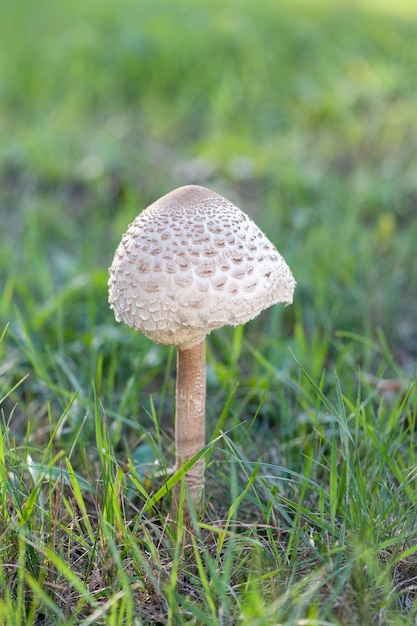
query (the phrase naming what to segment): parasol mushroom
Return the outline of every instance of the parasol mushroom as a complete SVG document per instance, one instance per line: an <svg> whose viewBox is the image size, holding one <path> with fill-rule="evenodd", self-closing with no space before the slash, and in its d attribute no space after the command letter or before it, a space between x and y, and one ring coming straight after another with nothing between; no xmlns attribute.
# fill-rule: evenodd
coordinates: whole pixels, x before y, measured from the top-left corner
<svg viewBox="0 0 417 626"><path fill-rule="evenodd" d="M225 325L241 325L254 318L263 310L278 302L291 303L296 284L289 268L274 246L248 216L222 196L201 186L189 185L172 191L155 202L138 215L122 238L109 271L109 302L117 321L141 331L154 342L177 346L176 410L175 417L176 471L205 446L205 401L206 389L205 338L212 331ZM196 506L200 502L204 481L204 458L200 458L188 471L185 478L190 495Z"/></svg>

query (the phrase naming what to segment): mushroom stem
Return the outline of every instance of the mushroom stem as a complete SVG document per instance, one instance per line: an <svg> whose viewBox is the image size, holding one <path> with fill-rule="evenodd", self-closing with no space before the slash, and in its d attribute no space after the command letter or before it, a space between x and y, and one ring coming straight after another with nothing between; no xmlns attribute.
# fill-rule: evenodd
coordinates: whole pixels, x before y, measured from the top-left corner
<svg viewBox="0 0 417 626"><path fill-rule="evenodd" d="M205 432L206 367L205 339L190 349L177 350L176 412L175 419L176 462L175 470L179 469L183 464L197 453L204 447L206 439ZM185 483L193 502L198 507L203 493L204 483L204 471L205 461L202 457L186 472ZM173 497L179 496L177 490Z"/></svg>

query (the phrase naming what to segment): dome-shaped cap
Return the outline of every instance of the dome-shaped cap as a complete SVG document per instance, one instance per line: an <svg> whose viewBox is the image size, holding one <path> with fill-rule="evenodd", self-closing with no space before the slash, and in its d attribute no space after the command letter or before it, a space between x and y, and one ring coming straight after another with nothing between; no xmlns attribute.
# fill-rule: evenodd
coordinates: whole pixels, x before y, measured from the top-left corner
<svg viewBox="0 0 417 626"><path fill-rule="evenodd" d="M291 303L296 284L289 268L274 246L247 215L223 197L203 187L190 185L170 192L145 209L128 228L117 249L110 269L109 290L109 302L117 320L141 331L155 342L177 346L182 349L190 348L201 341L213 330L222 326L243 324L255 317L263 310L278 302Z"/></svg>

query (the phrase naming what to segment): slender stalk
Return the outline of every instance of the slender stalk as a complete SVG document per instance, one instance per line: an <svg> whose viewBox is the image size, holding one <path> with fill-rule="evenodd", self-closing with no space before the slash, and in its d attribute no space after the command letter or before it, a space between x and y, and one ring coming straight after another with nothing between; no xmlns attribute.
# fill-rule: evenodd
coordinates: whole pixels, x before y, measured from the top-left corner
<svg viewBox="0 0 417 626"><path fill-rule="evenodd" d="M200 343L191 349L177 350L176 412L175 420L176 466L176 471L188 460L204 447L206 440L205 425L206 373L205 339ZM203 494L204 484L204 458L197 461L185 476L186 485L193 501L198 509Z"/></svg>

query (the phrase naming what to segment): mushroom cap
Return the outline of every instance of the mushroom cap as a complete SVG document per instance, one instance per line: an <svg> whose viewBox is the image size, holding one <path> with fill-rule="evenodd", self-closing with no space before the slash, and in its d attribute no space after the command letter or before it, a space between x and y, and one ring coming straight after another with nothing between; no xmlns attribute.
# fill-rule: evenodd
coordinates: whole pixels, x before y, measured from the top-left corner
<svg viewBox="0 0 417 626"><path fill-rule="evenodd" d="M172 191L155 202L138 215L122 238L109 271L109 302L116 319L142 332L155 342L176 346L180 349L188 349L200 342L213 330L222 326L243 324L257 316L261 311L278 302L291 303L296 283L288 266L275 247L249 217L225 198L202 186L188 185Z"/></svg>

